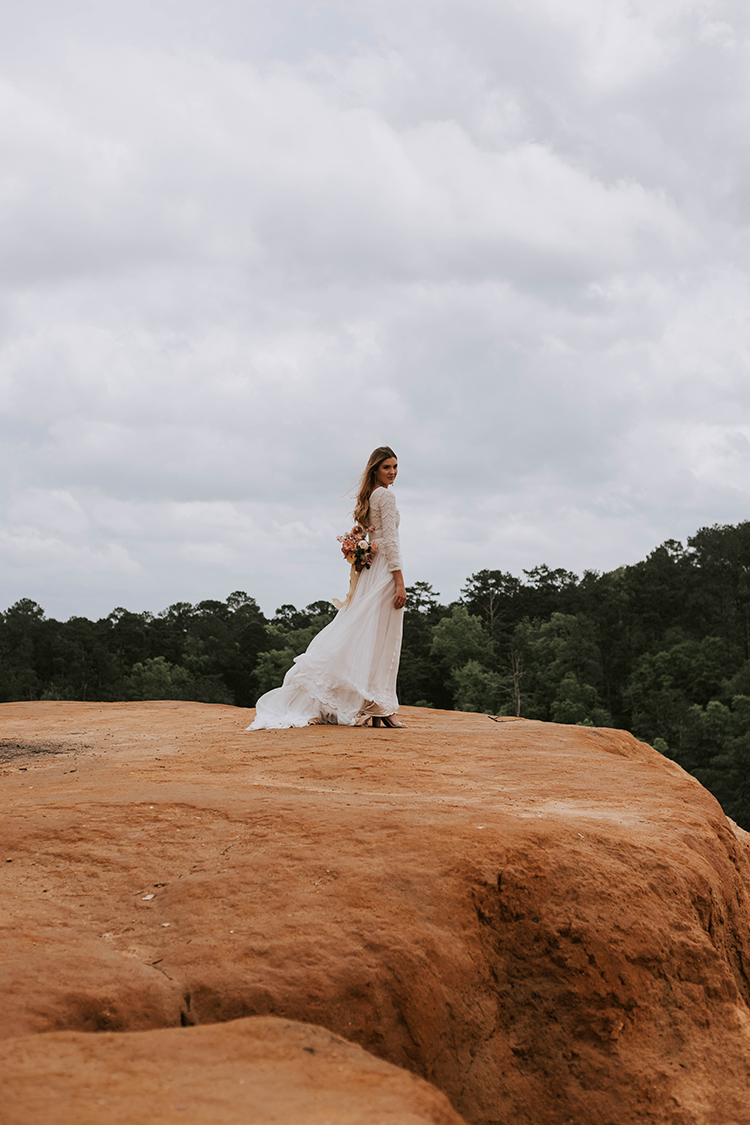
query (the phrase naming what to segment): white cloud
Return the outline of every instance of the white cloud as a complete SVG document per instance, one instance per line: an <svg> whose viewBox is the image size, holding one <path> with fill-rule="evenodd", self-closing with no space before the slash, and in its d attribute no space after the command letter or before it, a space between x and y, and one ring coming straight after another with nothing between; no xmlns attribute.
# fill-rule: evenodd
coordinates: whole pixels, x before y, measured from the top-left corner
<svg viewBox="0 0 750 1125"><path fill-rule="evenodd" d="M7 566L0 601L35 595L50 612L105 612L116 604L151 607L245 589L267 608L330 596L341 586L335 537L346 526L349 490L370 448L386 441L398 450L407 579L426 578L452 598L469 573L487 565L513 571L543 562L579 570L634 561L664 538L684 537L704 523L742 520L747 512L748 353L747 162L743 142L748 103L748 16L733 0L586 3L390 0L314 4L152 3L86 5L35 1L13 13L5 43L2 196L6 218L0 228L1 547Z"/></svg>

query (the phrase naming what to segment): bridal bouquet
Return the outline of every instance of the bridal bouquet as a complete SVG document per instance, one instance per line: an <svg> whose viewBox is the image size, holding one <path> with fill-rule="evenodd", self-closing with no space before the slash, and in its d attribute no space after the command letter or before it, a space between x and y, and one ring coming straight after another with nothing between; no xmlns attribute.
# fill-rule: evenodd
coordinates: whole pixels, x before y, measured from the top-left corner
<svg viewBox="0 0 750 1125"><path fill-rule="evenodd" d="M368 569L374 560L374 556L378 549L377 543L368 541L367 536L374 531L374 527L364 528L357 523L348 534L337 537L337 541L342 544L341 549L346 561L354 566L357 573L364 569Z"/></svg>

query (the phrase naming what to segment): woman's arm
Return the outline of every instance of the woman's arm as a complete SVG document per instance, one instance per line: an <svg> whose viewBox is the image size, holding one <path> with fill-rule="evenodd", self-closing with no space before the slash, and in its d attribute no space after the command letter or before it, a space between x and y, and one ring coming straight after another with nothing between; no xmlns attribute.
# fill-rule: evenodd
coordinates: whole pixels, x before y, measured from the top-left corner
<svg viewBox="0 0 750 1125"><path fill-rule="evenodd" d="M388 490L384 489L379 492L377 500L380 511L382 530L381 541L379 545L384 552L387 560L389 569L394 577L396 589L394 603L395 609L403 609L406 603L406 596L405 585L402 570L402 564L398 531L395 496Z"/></svg>
<svg viewBox="0 0 750 1125"><path fill-rule="evenodd" d="M380 549L385 555L390 572L401 571L402 563L398 530L396 505L395 498L389 490L380 489L372 496L379 510L381 526L381 532L378 537Z"/></svg>

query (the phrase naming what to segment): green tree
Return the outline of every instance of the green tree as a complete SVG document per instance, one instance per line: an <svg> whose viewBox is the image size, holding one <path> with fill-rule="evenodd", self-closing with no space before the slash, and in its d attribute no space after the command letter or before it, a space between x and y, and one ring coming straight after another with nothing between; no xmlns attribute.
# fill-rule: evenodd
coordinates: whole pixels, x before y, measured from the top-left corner
<svg viewBox="0 0 750 1125"><path fill-rule="evenodd" d="M257 687L258 697L281 685L286 674L293 664L296 653L290 647L266 651L260 654L254 672L254 680Z"/></svg>
<svg viewBox="0 0 750 1125"><path fill-rule="evenodd" d="M562 568L551 569L545 564L523 571L527 578L525 600L526 617L534 618L548 618L557 613L570 614L575 612L579 600L577 596L578 580L575 574Z"/></svg>
<svg viewBox="0 0 750 1125"><path fill-rule="evenodd" d="M449 690L449 707L456 706L456 693L460 691L463 704L459 709L464 709L477 699L477 680L473 672L474 665L491 672L494 654L492 642L479 617L470 614L465 606L459 604L451 607L450 615L442 618L432 629L431 657L438 665L444 684ZM470 662L472 667L466 670Z"/></svg>
<svg viewBox="0 0 750 1125"><path fill-rule="evenodd" d="M692 706L704 709L712 699L722 696L727 677L742 670L738 665L738 653L728 641L721 637L710 636L697 640L684 640L654 654L647 653L638 659L628 680L626 691L630 702L631 726L635 733L651 742L657 737L664 739L670 747L680 749L689 726L688 714Z"/></svg>
<svg viewBox="0 0 750 1125"><path fill-rule="evenodd" d="M501 676L496 672L489 670L474 659L468 661L461 667L452 671L451 676L454 692L454 706L456 710L497 714L505 701L505 693Z"/></svg>
<svg viewBox="0 0 750 1125"><path fill-rule="evenodd" d="M519 613L523 614L524 588L522 582L511 574L496 570L483 569L470 576L461 591L461 600L470 615L478 617L486 626L490 636L509 631L520 620Z"/></svg>
<svg viewBox="0 0 750 1125"><path fill-rule="evenodd" d="M110 624L110 648L125 667L131 667L137 662L142 662L152 655L149 635L150 627L153 621L153 614L146 612L139 614L133 613L121 607L118 607L109 614L107 619Z"/></svg>
<svg viewBox="0 0 750 1125"><path fill-rule="evenodd" d="M31 700L38 698L44 682L38 673L38 665L43 652L46 619L43 608L30 599L23 598L10 607L3 615L0 624L0 691L2 700L26 699Z"/></svg>
<svg viewBox="0 0 750 1125"><path fill-rule="evenodd" d="M234 651L233 658L229 664L225 664L222 673L225 682L232 693L236 704L242 706L252 706L257 696L253 675L258 660L266 645L266 619L254 599L250 597L243 591L236 591L227 598L227 604L232 612L231 623L231 634Z"/></svg>
<svg viewBox="0 0 750 1125"><path fill-rule="evenodd" d="M447 682L447 673L431 655L434 627L448 611L439 604L437 594L428 583L420 581L407 588L407 602L404 614L404 629L397 688L399 698L403 704L412 705L420 703L438 707L450 707L452 694Z"/></svg>
<svg viewBox="0 0 750 1125"><path fill-rule="evenodd" d="M433 638L431 648L431 655L441 661L451 670L461 668L470 660L474 660L485 666L490 666L493 656L492 642L482 626L482 622L478 617L471 615L464 605L456 605L452 608L450 616L443 618L433 629Z"/></svg>
<svg viewBox="0 0 750 1125"><path fill-rule="evenodd" d="M611 720L609 714L601 704L596 688L589 684L581 682L577 674L572 671L567 671L557 687L550 711L552 720L559 723L598 726L610 726Z"/></svg>
<svg viewBox="0 0 750 1125"><path fill-rule="evenodd" d="M173 665L166 661L164 657L160 656L135 663L130 674L123 679L122 697L127 700L184 700L192 697L193 679L185 668Z"/></svg>
<svg viewBox="0 0 750 1125"><path fill-rule="evenodd" d="M728 706L717 700L711 700L705 708L695 705L689 708L682 734L682 746L672 756L715 795L727 813L741 825L750 825L750 696L736 695Z"/></svg>
<svg viewBox="0 0 750 1125"><path fill-rule="evenodd" d="M584 614L570 615L554 613L548 622L523 622L514 633L515 645L524 662L527 674L527 683L522 711L523 716L539 719L600 725L611 725L611 718L601 699L599 688L603 680L601 655L596 624Z"/></svg>
<svg viewBox="0 0 750 1125"><path fill-rule="evenodd" d="M688 540L696 579L694 585L690 608L695 625L700 633L716 632L740 647L744 661L750 659L750 520L734 526L720 525L701 529Z"/></svg>
<svg viewBox="0 0 750 1125"><path fill-rule="evenodd" d="M671 630L674 636L688 637L697 633L692 607L695 601L696 574L692 555L677 541L669 540L648 555L646 560L625 569L627 605L625 625L630 635L633 651L638 654L656 651L663 646L666 633Z"/></svg>

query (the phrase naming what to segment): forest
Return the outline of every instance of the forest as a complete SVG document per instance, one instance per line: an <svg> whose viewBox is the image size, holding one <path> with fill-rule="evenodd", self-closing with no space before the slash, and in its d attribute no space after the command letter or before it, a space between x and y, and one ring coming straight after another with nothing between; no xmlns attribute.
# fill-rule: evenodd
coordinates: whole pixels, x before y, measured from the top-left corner
<svg viewBox="0 0 750 1125"><path fill-rule="evenodd" d="M581 576L541 564L517 577L499 570L479 570L468 578L456 603L443 604L427 582L409 586L398 691L403 704L627 729L679 764L713 792L731 818L750 829L750 523L702 528L684 544L669 539L643 561L605 573L587 571ZM179 602L155 614L118 608L99 621L74 616L64 623L47 617L39 604L23 598L0 615L0 701L181 699L252 706L259 694L279 684L293 660L336 612L331 604L321 600L301 609L285 604L268 620L252 597L238 590L223 601Z"/></svg>

